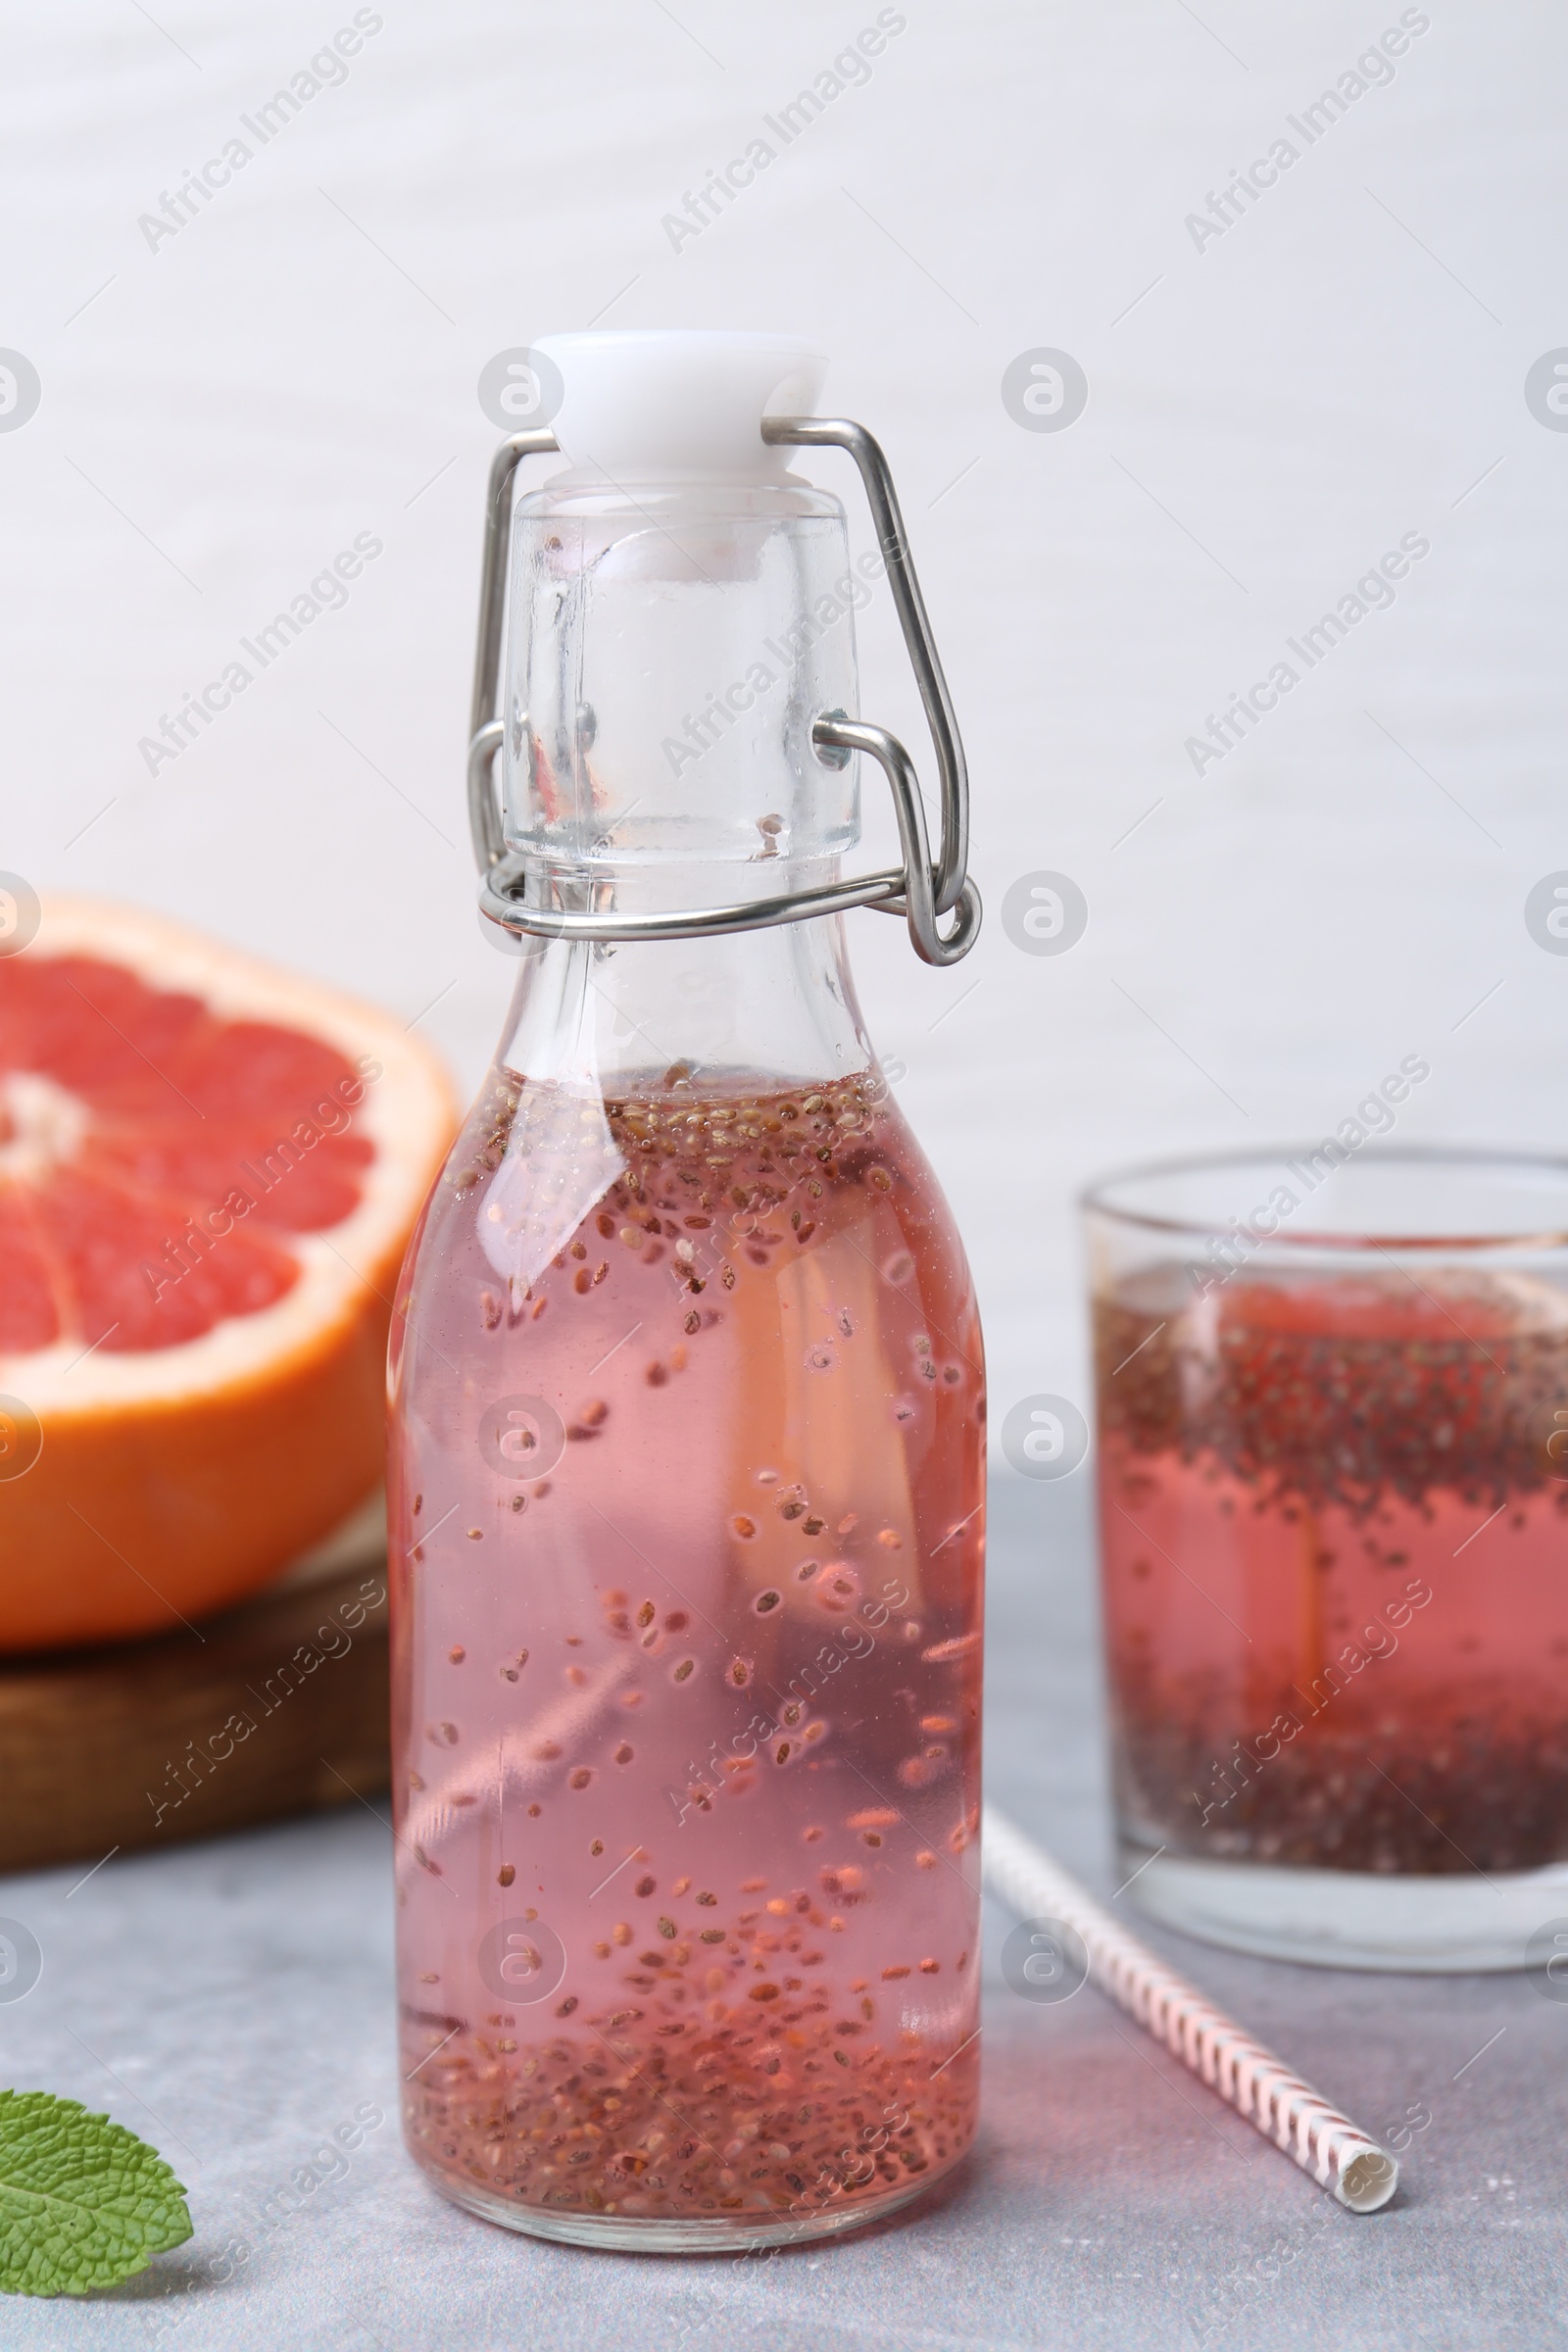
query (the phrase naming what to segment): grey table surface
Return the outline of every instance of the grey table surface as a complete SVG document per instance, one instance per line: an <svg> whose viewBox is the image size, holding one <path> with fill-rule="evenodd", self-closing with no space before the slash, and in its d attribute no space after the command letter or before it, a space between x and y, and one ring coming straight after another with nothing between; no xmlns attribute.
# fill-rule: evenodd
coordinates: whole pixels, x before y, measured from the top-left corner
<svg viewBox="0 0 1568 2352"><path fill-rule="evenodd" d="M1373 2219L1348 2216L1095 1992L1037 2008L1009 1993L996 1967L1006 1915L987 1913L984 2128L969 2165L934 2202L856 2238L765 2257L625 2257L548 2246L466 2218L433 2193L400 2148L393 2046L388 1836L368 1808L348 1810L151 1857L0 1881L0 1912L28 1924L44 1950L43 1976L25 2000L0 2006L0 2081L74 2096L135 2129L169 2155L189 2188L195 2237L118 2290L69 2302L13 2300L0 2309L0 2340L17 2347L326 2352L482 2347L614 2347L616 2352L834 2352L835 2347L1533 2347L1568 2344L1568 2158L1563 2124L1568 2014L1518 1977L1415 1979L1310 1970L1224 1954L1148 1926L1149 1938L1373 2132L1424 2108L1396 2204ZM1007 1483L994 1491L987 1791L1102 1893L1113 1891L1086 1481ZM352 2156L312 2163L341 2122L380 2112ZM285 2216L270 2195L294 2180L316 2181Z"/></svg>

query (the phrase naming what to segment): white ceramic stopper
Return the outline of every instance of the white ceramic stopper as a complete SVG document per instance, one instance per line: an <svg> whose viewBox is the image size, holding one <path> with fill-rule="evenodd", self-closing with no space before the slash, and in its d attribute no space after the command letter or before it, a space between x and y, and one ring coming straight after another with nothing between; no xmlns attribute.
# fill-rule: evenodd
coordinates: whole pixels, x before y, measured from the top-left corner
<svg viewBox="0 0 1568 2352"><path fill-rule="evenodd" d="M788 469L789 451L770 448L760 436L763 416L813 413L826 369L826 356L806 339L781 334L705 329L575 331L542 337L534 348L559 370L564 390L552 424L571 466L617 481L667 478L773 481Z"/></svg>

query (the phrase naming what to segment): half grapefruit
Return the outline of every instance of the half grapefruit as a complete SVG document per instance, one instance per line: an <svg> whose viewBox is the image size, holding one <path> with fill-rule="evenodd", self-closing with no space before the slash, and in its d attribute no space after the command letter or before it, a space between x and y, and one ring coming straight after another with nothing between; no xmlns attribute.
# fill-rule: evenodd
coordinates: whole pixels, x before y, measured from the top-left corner
<svg viewBox="0 0 1568 2352"><path fill-rule="evenodd" d="M0 1651L75 1644L164 1630L238 1600L321 1538L374 1489L383 1458L385 1343L399 1262L453 1133L451 1093L435 1055L394 1018L150 914L108 904L46 899L36 934L21 952L0 956Z"/></svg>

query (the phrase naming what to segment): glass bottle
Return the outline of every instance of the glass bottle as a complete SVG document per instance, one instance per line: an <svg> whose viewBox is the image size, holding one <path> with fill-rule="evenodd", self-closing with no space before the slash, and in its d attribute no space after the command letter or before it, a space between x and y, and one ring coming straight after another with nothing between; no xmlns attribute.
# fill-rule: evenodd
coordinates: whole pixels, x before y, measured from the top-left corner
<svg viewBox="0 0 1568 2352"><path fill-rule="evenodd" d="M839 860L859 835L854 748L873 749L900 792L901 747L857 723L853 609L866 600L837 499L790 475L759 419L815 397L815 355L775 336L591 335L551 339L535 364L561 385L556 426L506 445L495 474L473 760L486 907L521 948L516 989L495 1063L428 1204L401 1280L391 1360L391 1528L399 1962L408 2144L444 2194L498 2223L585 2244L698 2250L825 2234L895 2210L953 2168L972 2139L977 2100L979 1722L984 1425L981 1340L965 1256L930 1169L889 1095L857 1006L838 906L893 901L932 961L961 954L979 918L951 821L933 868L915 808L900 801L908 869L845 886ZM850 443L879 499L893 588L918 660L928 657L946 784L962 762L878 452ZM560 445L569 469L516 500L507 540L511 476L522 455ZM505 846L485 771L505 750ZM503 579L511 612L497 725Z"/></svg>

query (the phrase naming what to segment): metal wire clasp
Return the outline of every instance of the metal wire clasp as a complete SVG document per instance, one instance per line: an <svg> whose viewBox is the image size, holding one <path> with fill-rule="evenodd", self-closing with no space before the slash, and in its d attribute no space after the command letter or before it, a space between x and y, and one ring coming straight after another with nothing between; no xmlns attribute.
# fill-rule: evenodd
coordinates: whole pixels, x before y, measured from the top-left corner
<svg viewBox="0 0 1568 2352"><path fill-rule="evenodd" d="M952 965L969 951L981 925L981 896L967 875L968 799L966 763L950 696L915 573L890 470L880 445L864 427L849 419L783 417L764 420L760 432L767 443L844 448L854 458L864 485L900 623L922 698L940 778L942 836L940 857L932 860L919 781L907 751L890 731L837 711L823 712L812 724L812 742L827 759L864 752L881 765L893 794L903 855L901 866L788 894L731 906L659 914L578 911L528 903L528 860L507 851L492 765L505 734L498 707L513 479L523 458L559 449L549 428L520 433L501 445L492 464L489 481L467 769L470 833L481 877L480 907L487 917L509 932L604 943L714 935L769 926L863 906L906 917L915 953L932 965ZM937 921L952 911L956 919L945 937Z"/></svg>

